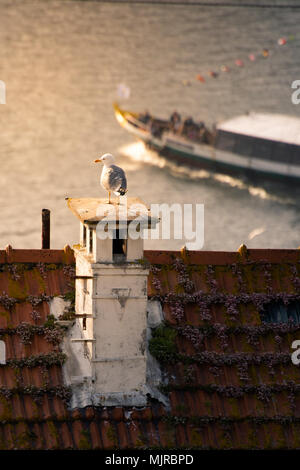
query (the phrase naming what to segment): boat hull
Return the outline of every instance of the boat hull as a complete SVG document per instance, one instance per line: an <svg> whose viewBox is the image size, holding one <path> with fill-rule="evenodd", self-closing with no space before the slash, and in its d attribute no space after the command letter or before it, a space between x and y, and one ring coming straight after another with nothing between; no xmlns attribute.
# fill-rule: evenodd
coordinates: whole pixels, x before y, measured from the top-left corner
<svg viewBox="0 0 300 470"><path fill-rule="evenodd" d="M169 132L164 133L161 138L154 137L148 129L144 126L140 129L138 120L134 116L134 120L130 121L130 114L115 108L116 116L121 125L128 131L133 134L149 148L156 151L165 158L178 164L194 168L204 169L210 172L215 172L224 173L235 176L242 176L252 180L259 180L267 178L299 183L300 179L300 166L294 166L265 160L256 158L251 158L231 152L225 151L206 144L196 143L188 140Z"/></svg>
<svg viewBox="0 0 300 470"><path fill-rule="evenodd" d="M299 184L299 177L293 175L283 174L276 172L260 170L253 168L247 168L247 167L220 161L215 159L210 159L206 156L194 155L168 147L159 148L149 143L144 142L149 149L156 150L161 155L167 159L176 163L177 164L186 166L193 168L202 169L214 173L224 173L233 176L244 177L253 181L268 178L275 180L286 181L287 179L292 183Z"/></svg>

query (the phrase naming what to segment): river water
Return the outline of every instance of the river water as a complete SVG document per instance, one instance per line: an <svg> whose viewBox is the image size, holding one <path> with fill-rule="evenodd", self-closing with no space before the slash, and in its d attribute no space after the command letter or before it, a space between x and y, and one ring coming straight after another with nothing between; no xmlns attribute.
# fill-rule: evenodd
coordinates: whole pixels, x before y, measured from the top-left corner
<svg viewBox="0 0 300 470"><path fill-rule="evenodd" d="M174 109L210 124L250 111L281 113L298 116L300 107L291 103L291 82L300 78L299 33L300 10L282 10L189 6L103 4L95 2L51 1L35 2L0 0L0 79L6 83L6 105L0 105L0 158L1 162L0 223L0 249L9 244L16 248L40 248L41 229L40 210L45 207L52 211L52 248L58 248L78 242L78 222L66 207L65 197L103 197L105 193L98 183L100 168L93 164L94 159L107 151L117 156L117 163L126 170L129 190L128 196L136 196L149 203L202 203L205 208L205 250L236 250L242 242L250 247L295 248L300 245L300 188L266 181L258 185L224 175L212 175L175 166L146 149L118 125L113 114L112 103L118 99L117 89L122 82L131 89L130 99L121 101L123 106L136 111L149 110L153 114L167 118ZM219 69L224 64L231 65L231 72L220 74L217 79L208 78L203 85L194 79L197 74ZM146 248L178 249L184 244L181 240L148 240ZM258 57L255 62L246 61L249 53L260 51L264 48L270 49L269 58ZM285 46L277 46L277 39L282 36L291 38ZM236 58L245 60L246 66L239 68L233 65ZM191 86L184 86L182 80L190 80Z"/></svg>

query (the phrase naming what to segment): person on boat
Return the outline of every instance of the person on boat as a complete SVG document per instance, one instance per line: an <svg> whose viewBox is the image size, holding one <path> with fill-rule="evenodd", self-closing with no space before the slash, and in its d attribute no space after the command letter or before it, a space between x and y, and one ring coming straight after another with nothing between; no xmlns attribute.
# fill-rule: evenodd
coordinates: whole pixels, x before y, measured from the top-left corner
<svg viewBox="0 0 300 470"><path fill-rule="evenodd" d="M171 116L170 119L171 128L174 132L178 132L179 128L180 130L181 122L181 118L180 114L176 111L174 111Z"/></svg>
<svg viewBox="0 0 300 470"><path fill-rule="evenodd" d="M206 143L207 139L206 140L207 134L206 129L204 125L202 125L204 126L200 128L199 133L199 138L200 142L205 143Z"/></svg>
<svg viewBox="0 0 300 470"><path fill-rule="evenodd" d="M160 138L162 133L162 129L157 122L153 119L152 119L150 124L150 128L151 134L155 137Z"/></svg>
<svg viewBox="0 0 300 470"><path fill-rule="evenodd" d="M172 123L173 123L179 120L180 122L181 118L178 112L176 110L171 114L170 121Z"/></svg>
<svg viewBox="0 0 300 470"><path fill-rule="evenodd" d="M191 140L194 141L196 141L198 136L197 129L196 127L192 126L191 126L188 131L187 137Z"/></svg>
<svg viewBox="0 0 300 470"><path fill-rule="evenodd" d="M148 124L151 119L151 116L147 109L145 112L145 113L140 115L139 119L142 123L147 124Z"/></svg>
<svg viewBox="0 0 300 470"><path fill-rule="evenodd" d="M180 132L182 135L189 136L189 135L191 131L193 126L194 126L194 122L192 118L193 117L187 117L183 122L182 126L181 127Z"/></svg>
<svg viewBox="0 0 300 470"><path fill-rule="evenodd" d="M187 117L184 122L185 126L190 126L194 124L193 118L191 117Z"/></svg>

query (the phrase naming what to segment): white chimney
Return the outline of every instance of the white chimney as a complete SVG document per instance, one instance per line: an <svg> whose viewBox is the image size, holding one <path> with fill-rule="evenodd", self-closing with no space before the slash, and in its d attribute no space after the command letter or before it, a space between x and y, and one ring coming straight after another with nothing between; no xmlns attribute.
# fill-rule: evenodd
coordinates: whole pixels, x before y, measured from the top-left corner
<svg viewBox="0 0 300 470"><path fill-rule="evenodd" d="M142 231L155 226L158 220L151 217L149 209L138 199L124 197L125 204L108 204L106 199L87 198L83 199L68 199L68 207L80 220L80 244L74 246L76 262L76 298L75 302L76 322L68 338L68 344L65 348L69 358L65 368L66 381L77 389L76 406L90 404L141 406L146 404L149 387L147 383L147 348L146 342L147 320L147 280L149 272L147 265L143 261L143 240L140 235Z"/></svg>

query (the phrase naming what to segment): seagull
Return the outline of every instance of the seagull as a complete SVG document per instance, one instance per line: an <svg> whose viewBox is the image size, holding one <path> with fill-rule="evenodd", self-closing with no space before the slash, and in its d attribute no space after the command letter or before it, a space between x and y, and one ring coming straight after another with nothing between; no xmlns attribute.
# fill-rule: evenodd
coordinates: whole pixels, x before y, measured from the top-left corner
<svg viewBox="0 0 300 470"><path fill-rule="evenodd" d="M117 196L124 196L127 191L127 182L125 173L123 169L115 165L114 166L115 159L112 155L107 153L103 155L98 159L94 160L95 163L105 163L101 175L100 182L102 186L108 193L108 204L111 204L110 196L112 191Z"/></svg>

